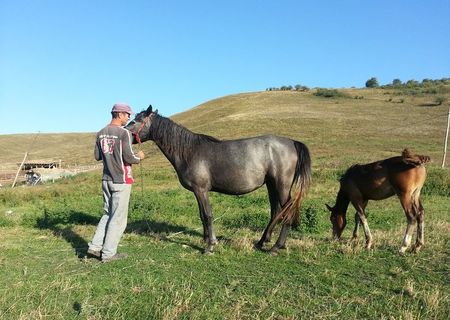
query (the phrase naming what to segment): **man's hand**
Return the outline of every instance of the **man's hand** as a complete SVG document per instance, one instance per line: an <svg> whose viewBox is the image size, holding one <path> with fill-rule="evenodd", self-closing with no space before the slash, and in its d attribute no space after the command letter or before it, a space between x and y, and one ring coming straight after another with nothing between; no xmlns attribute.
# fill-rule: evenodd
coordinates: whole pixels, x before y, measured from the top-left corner
<svg viewBox="0 0 450 320"><path fill-rule="evenodd" d="M143 160L145 157L145 156L142 150L140 150L136 155L141 159L139 160Z"/></svg>

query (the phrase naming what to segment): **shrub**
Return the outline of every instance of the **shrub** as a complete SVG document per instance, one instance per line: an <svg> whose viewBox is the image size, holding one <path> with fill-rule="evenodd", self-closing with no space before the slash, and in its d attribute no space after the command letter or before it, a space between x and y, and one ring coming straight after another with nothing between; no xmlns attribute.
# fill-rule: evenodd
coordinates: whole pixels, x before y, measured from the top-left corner
<svg viewBox="0 0 450 320"><path fill-rule="evenodd" d="M328 89L318 88L316 92L314 94L315 96L327 98L339 98L348 97L348 95L335 89Z"/></svg>
<svg viewBox="0 0 450 320"><path fill-rule="evenodd" d="M317 200L308 200L303 203L300 215L300 225L299 227L302 232L311 233L318 233L319 229L319 218L323 211L324 206L323 203Z"/></svg>
<svg viewBox="0 0 450 320"><path fill-rule="evenodd" d="M423 194L430 195L446 196L450 196L450 171L446 169L430 167L428 170L427 178L424 185L422 192Z"/></svg>
<svg viewBox="0 0 450 320"><path fill-rule="evenodd" d="M441 105L447 101L447 98L443 96L439 96L435 98L435 104L437 105Z"/></svg>

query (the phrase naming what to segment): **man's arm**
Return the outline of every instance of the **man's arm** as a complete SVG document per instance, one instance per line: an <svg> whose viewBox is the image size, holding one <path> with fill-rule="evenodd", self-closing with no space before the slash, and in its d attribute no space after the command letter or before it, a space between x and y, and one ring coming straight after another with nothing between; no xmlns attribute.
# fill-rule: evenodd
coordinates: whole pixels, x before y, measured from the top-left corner
<svg viewBox="0 0 450 320"><path fill-rule="evenodd" d="M124 137L122 140L122 149L123 157L124 161L130 164L138 164L141 160L145 158L144 153L141 151L135 154L132 149L131 144L132 146L131 134L128 130L124 129Z"/></svg>
<svg viewBox="0 0 450 320"><path fill-rule="evenodd" d="M94 156L97 161L101 161L102 159L102 154L101 154L98 140L96 140L94 151Z"/></svg>

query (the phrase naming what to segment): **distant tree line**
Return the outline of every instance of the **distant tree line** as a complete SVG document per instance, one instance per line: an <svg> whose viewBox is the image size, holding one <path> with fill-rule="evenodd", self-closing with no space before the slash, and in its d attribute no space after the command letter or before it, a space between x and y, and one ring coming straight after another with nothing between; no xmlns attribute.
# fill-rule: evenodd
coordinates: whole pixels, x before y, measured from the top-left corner
<svg viewBox="0 0 450 320"><path fill-rule="evenodd" d="M392 89L390 88L398 89L407 88L430 87L434 87L444 85L450 85L450 78L445 78L433 80L434 79L424 79L420 82L416 80L410 80L403 82L399 79L394 79L391 84L379 85L378 81L376 77L372 77L366 81L365 86L368 88L383 88Z"/></svg>
<svg viewBox="0 0 450 320"><path fill-rule="evenodd" d="M398 95L423 96L424 95L438 95L435 100L436 105L440 105L447 101L445 94L450 93L450 78L434 79L424 79L420 82L416 80L410 80L403 82L399 79L394 79L390 84L380 85L376 77L369 78L365 84L366 88L372 88L391 89L395 91L391 92L386 91L385 94ZM331 89L315 88L314 95L327 98L342 98L344 97L348 98L351 96L336 89ZM266 89L266 91L296 91L303 92L310 91L310 88L304 85L297 84L296 86L288 85L277 87L271 87ZM364 99L364 96L355 96L354 99Z"/></svg>
<svg viewBox="0 0 450 320"><path fill-rule="evenodd" d="M399 89L406 88L429 87L434 87L444 85L450 85L450 78L434 79L436 80L426 78L420 82L416 80L410 80L403 82L399 79L394 79L391 84L380 85L376 77L372 77L366 81L365 86L367 88L383 88L392 89L390 88ZM266 89L266 91L308 91L311 89L307 86L298 84L294 86L290 85L286 85L279 87L271 87Z"/></svg>
<svg viewBox="0 0 450 320"><path fill-rule="evenodd" d="M386 94L403 95L417 96L430 95L436 95L435 102L434 100L435 105L441 105L447 101L445 94L450 93L450 78L445 78L433 80L434 79L424 79L420 82L416 80L410 80L403 82L399 79L394 79L392 83L380 86L378 82L377 78L373 77L366 81L366 88L373 88L390 89L395 91L393 92L386 92ZM400 103L404 102L404 99L400 99ZM392 98L388 101L393 101Z"/></svg>
<svg viewBox="0 0 450 320"><path fill-rule="evenodd" d="M298 91L305 92L310 90L310 88L306 86L297 84L297 85L294 86L290 85L286 86L276 87L267 88L266 91Z"/></svg>

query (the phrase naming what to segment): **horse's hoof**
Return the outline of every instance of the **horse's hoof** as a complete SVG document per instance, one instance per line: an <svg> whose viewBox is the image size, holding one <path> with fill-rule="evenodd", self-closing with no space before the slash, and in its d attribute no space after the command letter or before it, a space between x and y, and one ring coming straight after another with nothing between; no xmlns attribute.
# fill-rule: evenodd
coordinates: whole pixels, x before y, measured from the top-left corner
<svg viewBox="0 0 450 320"><path fill-rule="evenodd" d="M278 252L279 248L275 246L271 248L270 251L269 251L272 256L278 256L279 252L279 250Z"/></svg>
<svg viewBox="0 0 450 320"><path fill-rule="evenodd" d="M254 246L255 249L258 250L262 250L263 249L263 245L260 243L256 243Z"/></svg>
<svg viewBox="0 0 450 320"><path fill-rule="evenodd" d="M205 250L203 254L206 256L210 256L215 254L211 251L209 251Z"/></svg>

